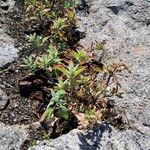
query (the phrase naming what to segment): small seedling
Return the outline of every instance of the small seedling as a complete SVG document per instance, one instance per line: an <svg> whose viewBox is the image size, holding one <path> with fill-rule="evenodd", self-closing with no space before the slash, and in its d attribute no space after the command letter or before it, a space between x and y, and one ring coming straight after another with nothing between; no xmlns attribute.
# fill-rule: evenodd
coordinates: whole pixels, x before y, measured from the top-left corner
<svg viewBox="0 0 150 150"><path fill-rule="evenodd" d="M76 52L74 51L73 50L72 55L78 62L78 63L83 64L88 63L90 60L90 58L86 51L82 50L77 50Z"/></svg>
<svg viewBox="0 0 150 150"><path fill-rule="evenodd" d="M43 44L43 38L40 36L36 35L36 33L32 34L29 34L31 35L27 36L29 42L38 46L42 46Z"/></svg>
<svg viewBox="0 0 150 150"><path fill-rule="evenodd" d="M32 56L30 56L23 59L23 64L20 66L25 67L27 67L32 75L33 74L36 72L36 68L34 60Z"/></svg>

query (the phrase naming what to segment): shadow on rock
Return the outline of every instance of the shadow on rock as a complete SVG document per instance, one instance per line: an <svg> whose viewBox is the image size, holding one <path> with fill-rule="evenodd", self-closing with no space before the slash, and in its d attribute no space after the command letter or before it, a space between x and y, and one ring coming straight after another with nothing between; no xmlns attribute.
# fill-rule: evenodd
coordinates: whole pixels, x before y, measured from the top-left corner
<svg viewBox="0 0 150 150"><path fill-rule="evenodd" d="M109 125L105 124L101 124L97 123L91 130L89 130L85 133L78 133L78 137L81 143L80 146L80 150L95 150L100 149L101 145L100 146L100 142L103 136L103 133L106 132L110 133L111 131L111 127L110 129Z"/></svg>

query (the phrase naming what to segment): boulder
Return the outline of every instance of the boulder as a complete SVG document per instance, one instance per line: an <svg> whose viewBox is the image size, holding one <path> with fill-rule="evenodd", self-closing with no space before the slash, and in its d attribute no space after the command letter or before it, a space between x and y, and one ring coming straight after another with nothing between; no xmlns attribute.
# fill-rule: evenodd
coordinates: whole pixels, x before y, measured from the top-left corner
<svg viewBox="0 0 150 150"><path fill-rule="evenodd" d="M21 125L22 126L18 125L15 125L9 126L2 123L0 123L0 130L1 128L0 135L0 150L12 150L10 149L16 150L20 150L21 145L23 144L25 140L27 140L29 135L28 134L27 126Z"/></svg>

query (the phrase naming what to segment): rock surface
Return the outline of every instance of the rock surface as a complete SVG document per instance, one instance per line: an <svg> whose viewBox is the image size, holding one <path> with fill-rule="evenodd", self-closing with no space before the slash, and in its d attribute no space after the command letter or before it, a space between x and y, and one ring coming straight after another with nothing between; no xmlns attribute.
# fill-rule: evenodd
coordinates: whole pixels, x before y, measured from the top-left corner
<svg viewBox="0 0 150 150"><path fill-rule="evenodd" d="M0 67L1 67L7 64L8 63L12 62L14 59L14 58L18 57L18 51L14 46L14 40L8 35L7 34L6 24L4 24L5 20L5 16L4 18L3 15L8 13L8 12L12 11L13 7L15 3L13 0L9 0L5 1L0 1L0 17L1 15L0 20Z"/></svg>
<svg viewBox="0 0 150 150"><path fill-rule="evenodd" d="M76 150L137 150L139 149L148 150L150 146L149 139L149 135L145 136L142 134L135 131L129 130L123 131L119 131L108 125L104 124L98 124L91 130L80 132L77 130L72 131L68 134L62 136L56 139L48 141L44 141L40 142L37 146L30 147L28 150Z"/></svg>
<svg viewBox="0 0 150 150"><path fill-rule="evenodd" d="M28 137L27 129L26 126L12 125L14 126L7 126L2 123L0 123L0 130L1 128L0 135L0 150L20 150L20 147L23 143Z"/></svg>
<svg viewBox="0 0 150 150"><path fill-rule="evenodd" d="M15 61L13 60L18 57L18 51L14 46L14 40L9 36L5 33L4 34L4 29L2 29L4 28L0 29L0 67L1 67L7 64L8 63L13 62L11 61Z"/></svg>
<svg viewBox="0 0 150 150"><path fill-rule="evenodd" d="M0 14L4 13L8 13L9 12L13 9L15 2L14 0L1 0L0 3Z"/></svg>
<svg viewBox="0 0 150 150"><path fill-rule="evenodd" d="M82 17L82 25L86 30L86 38L80 41L86 47L91 44L95 42L95 39L99 43L105 41L105 46L104 53L102 59L103 63L108 63L117 62L121 61L126 63L131 71L131 75L124 73L118 76L120 82L125 91L122 99L113 98L116 102L116 107L122 111L124 111L128 120L131 124L142 126L141 128L150 127L150 109L149 111L150 103L150 42L150 1L146 0L132 0L128 1L122 0L104 0L96 0L94 1L88 1L90 8L90 13L88 17Z"/></svg>
<svg viewBox="0 0 150 150"><path fill-rule="evenodd" d="M118 74L118 78L124 90L123 98L113 98L115 102L115 106L119 113L122 114L124 122L129 124L130 129L125 129L122 131L118 130L111 126L103 124L97 126L92 130L81 133L76 130L54 140L45 141L41 142L35 146L28 149L31 150L62 150L60 149L69 150L138 150L150 150L150 78L150 0L85 0L89 6L89 13L88 15L84 9L79 13L81 17L81 27L79 30L86 32L86 37L79 42L86 48L90 49L92 43L106 43L103 53L102 62L109 64L109 63L122 61L122 62L126 63L131 71L131 74L123 72Z"/></svg>

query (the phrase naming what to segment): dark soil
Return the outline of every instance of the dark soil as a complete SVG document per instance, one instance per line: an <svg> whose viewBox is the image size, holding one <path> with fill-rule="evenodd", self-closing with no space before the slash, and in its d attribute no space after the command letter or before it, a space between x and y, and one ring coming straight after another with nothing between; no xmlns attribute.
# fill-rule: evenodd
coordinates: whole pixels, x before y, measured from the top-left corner
<svg viewBox="0 0 150 150"><path fill-rule="evenodd" d="M22 1L16 0L16 7L17 9L8 15L4 15L5 19L3 23L9 28L8 33L16 41L15 45L19 50L19 57L15 61L0 68L0 86L7 95L9 100L6 107L0 111L0 121L6 124L12 125L17 124L24 124L29 125L29 129L30 139L22 145L21 149L27 149L31 145L33 145L35 141L45 139L51 138L55 138L70 131L71 130L77 127L77 122L73 122L71 119L68 123L64 120L59 120L55 125L53 129L47 124L43 123L42 125L37 128L32 127L32 123L39 121L41 113L39 109L47 105L43 102L46 101L45 92L41 90L46 83L44 82L40 89L35 87L32 83L39 81L39 80L43 82L44 80L40 78L40 75L36 75L32 77L28 77L28 71L24 68L21 67L22 62L23 58L32 54L38 55L39 49L33 45L32 46L27 43L26 36L26 32L23 24L24 12L24 2ZM31 81L31 86L26 86L26 82L30 83L28 82ZM24 83L25 87L22 87ZM37 72L40 74L44 74ZM51 135L48 133L52 133ZM39 87L39 85L36 86Z"/></svg>
<svg viewBox="0 0 150 150"><path fill-rule="evenodd" d="M21 149L26 149L31 145L32 145L34 140L39 140L44 138L43 134L46 134L46 131L41 127L38 129L33 129L31 125L33 123L37 121L39 121L39 117L36 112L37 107L39 104L39 100L31 100L30 97L25 97L21 96L19 86L18 88L19 82L23 77L24 77L28 75L28 74L27 70L26 70L20 66L22 64L22 60L25 56L29 56L31 53L36 52L39 50L33 46L29 45L26 40L26 36L24 32L24 27L22 21L23 16L24 18L24 2L19 0L16 0L16 7L17 9L8 15L4 15L5 19L2 23L6 25L9 29L7 34L9 34L9 35L16 40L15 46L20 50L18 59L11 63L6 65L2 68L0 68L0 88L2 88L4 92L5 91L7 95L9 100L7 104L8 104L4 110L0 111L0 121L6 124L12 125L15 124L28 124L30 127L29 131L30 137L29 141L28 142L26 141L27 144L24 144Z"/></svg>
<svg viewBox="0 0 150 150"><path fill-rule="evenodd" d="M20 92L18 88L18 81L24 76L26 76L27 72L26 70L20 67L23 57L26 56L30 55L33 50L33 47L31 47L27 44L23 30L24 30L22 23L22 19L24 15L23 13L24 11L24 5L23 1L16 0L16 10L9 14L10 15L5 16L5 20L4 24L9 28L8 33L11 37L16 39L16 41L15 46L19 48L20 52L19 53L19 57L15 61L10 64L5 65L0 71L0 84L3 88L3 89L6 93L9 99L9 103L8 107L4 110L0 112L0 120L6 124L28 124L37 120L36 114L35 116L31 103L31 101L27 98L25 98L20 96Z"/></svg>

